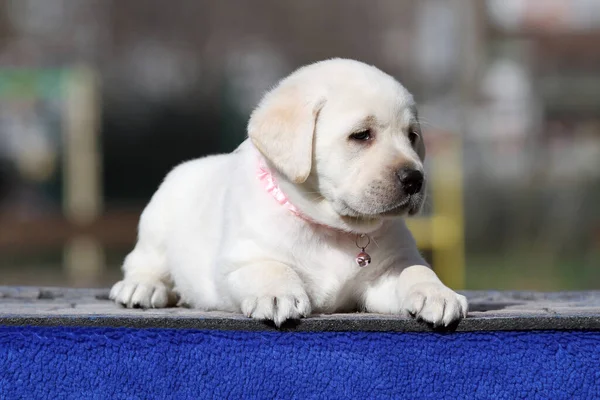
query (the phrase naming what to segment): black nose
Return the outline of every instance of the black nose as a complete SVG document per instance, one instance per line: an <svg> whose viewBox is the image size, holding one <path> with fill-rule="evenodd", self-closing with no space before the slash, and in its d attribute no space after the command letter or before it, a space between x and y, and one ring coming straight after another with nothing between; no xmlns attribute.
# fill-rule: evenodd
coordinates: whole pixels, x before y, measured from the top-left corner
<svg viewBox="0 0 600 400"><path fill-rule="evenodd" d="M413 195L419 192L423 185L424 177L422 172L418 170L407 168L402 168L397 174L400 182L402 186L405 193L409 195Z"/></svg>

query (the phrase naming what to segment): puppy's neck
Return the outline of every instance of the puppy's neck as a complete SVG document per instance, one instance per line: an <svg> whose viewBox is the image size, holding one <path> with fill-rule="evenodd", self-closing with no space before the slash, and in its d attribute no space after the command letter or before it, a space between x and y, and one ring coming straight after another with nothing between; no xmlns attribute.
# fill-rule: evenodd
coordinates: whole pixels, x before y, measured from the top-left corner
<svg viewBox="0 0 600 400"><path fill-rule="evenodd" d="M333 208L331 203L307 184L297 184L290 181L273 169L269 167L265 161L261 159L258 162L258 179L262 181L266 191L270 193L278 202L296 216L310 223L346 233L361 233L370 234L380 229L384 222L383 218L363 218L340 216Z"/></svg>

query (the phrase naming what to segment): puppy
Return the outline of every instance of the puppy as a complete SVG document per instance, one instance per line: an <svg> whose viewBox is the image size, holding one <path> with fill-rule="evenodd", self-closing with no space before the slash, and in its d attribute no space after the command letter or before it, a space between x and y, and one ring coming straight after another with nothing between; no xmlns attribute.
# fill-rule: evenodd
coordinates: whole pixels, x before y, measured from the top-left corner
<svg viewBox="0 0 600 400"><path fill-rule="evenodd" d="M169 174L141 216L138 243L124 261L124 279L113 286L110 298L127 307L158 308L170 306L179 298L181 302L199 309L238 312L259 320L271 320L277 325L315 313L360 311L413 316L438 326L451 324L467 315L467 300L444 285L421 257L402 217L418 213L423 203L426 183L423 166L425 150L413 97L399 82L376 68L353 60L331 59L300 68L267 93L251 116L248 126L248 138L231 154L212 156L184 163Z"/></svg>

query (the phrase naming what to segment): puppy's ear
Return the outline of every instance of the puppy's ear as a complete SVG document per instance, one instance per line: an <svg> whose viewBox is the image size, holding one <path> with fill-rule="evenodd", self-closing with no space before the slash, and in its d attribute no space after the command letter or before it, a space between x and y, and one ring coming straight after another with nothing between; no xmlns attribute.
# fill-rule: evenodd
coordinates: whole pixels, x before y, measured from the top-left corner
<svg viewBox="0 0 600 400"><path fill-rule="evenodd" d="M304 183L310 174L312 163L313 139L318 114L325 102L324 97L310 95L298 85L285 82L266 95L252 114L248 126L248 134L254 145L266 159L272 163L277 170L294 183Z"/></svg>

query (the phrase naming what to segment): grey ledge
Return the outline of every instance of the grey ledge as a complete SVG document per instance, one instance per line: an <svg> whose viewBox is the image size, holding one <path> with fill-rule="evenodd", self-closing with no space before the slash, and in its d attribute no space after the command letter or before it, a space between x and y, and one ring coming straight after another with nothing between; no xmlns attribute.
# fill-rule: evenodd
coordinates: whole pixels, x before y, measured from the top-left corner
<svg viewBox="0 0 600 400"><path fill-rule="evenodd" d="M207 312L185 308L176 308L144 310L123 308L108 300L108 289L79 289L24 287L0 287L0 326L44 326L158 328L218 330L262 331L277 330L273 325L250 319L238 314L218 312ZM600 330L600 291L542 293L538 292L468 291L463 293L469 298L470 310L468 317L455 326L450 328L454 331L559 330ZM432 327L409 318L379 314L352 313L348 314L314 315L297 322L287 324L279 330L293 331L378 331L415 332L432 331Z"/></svg>

